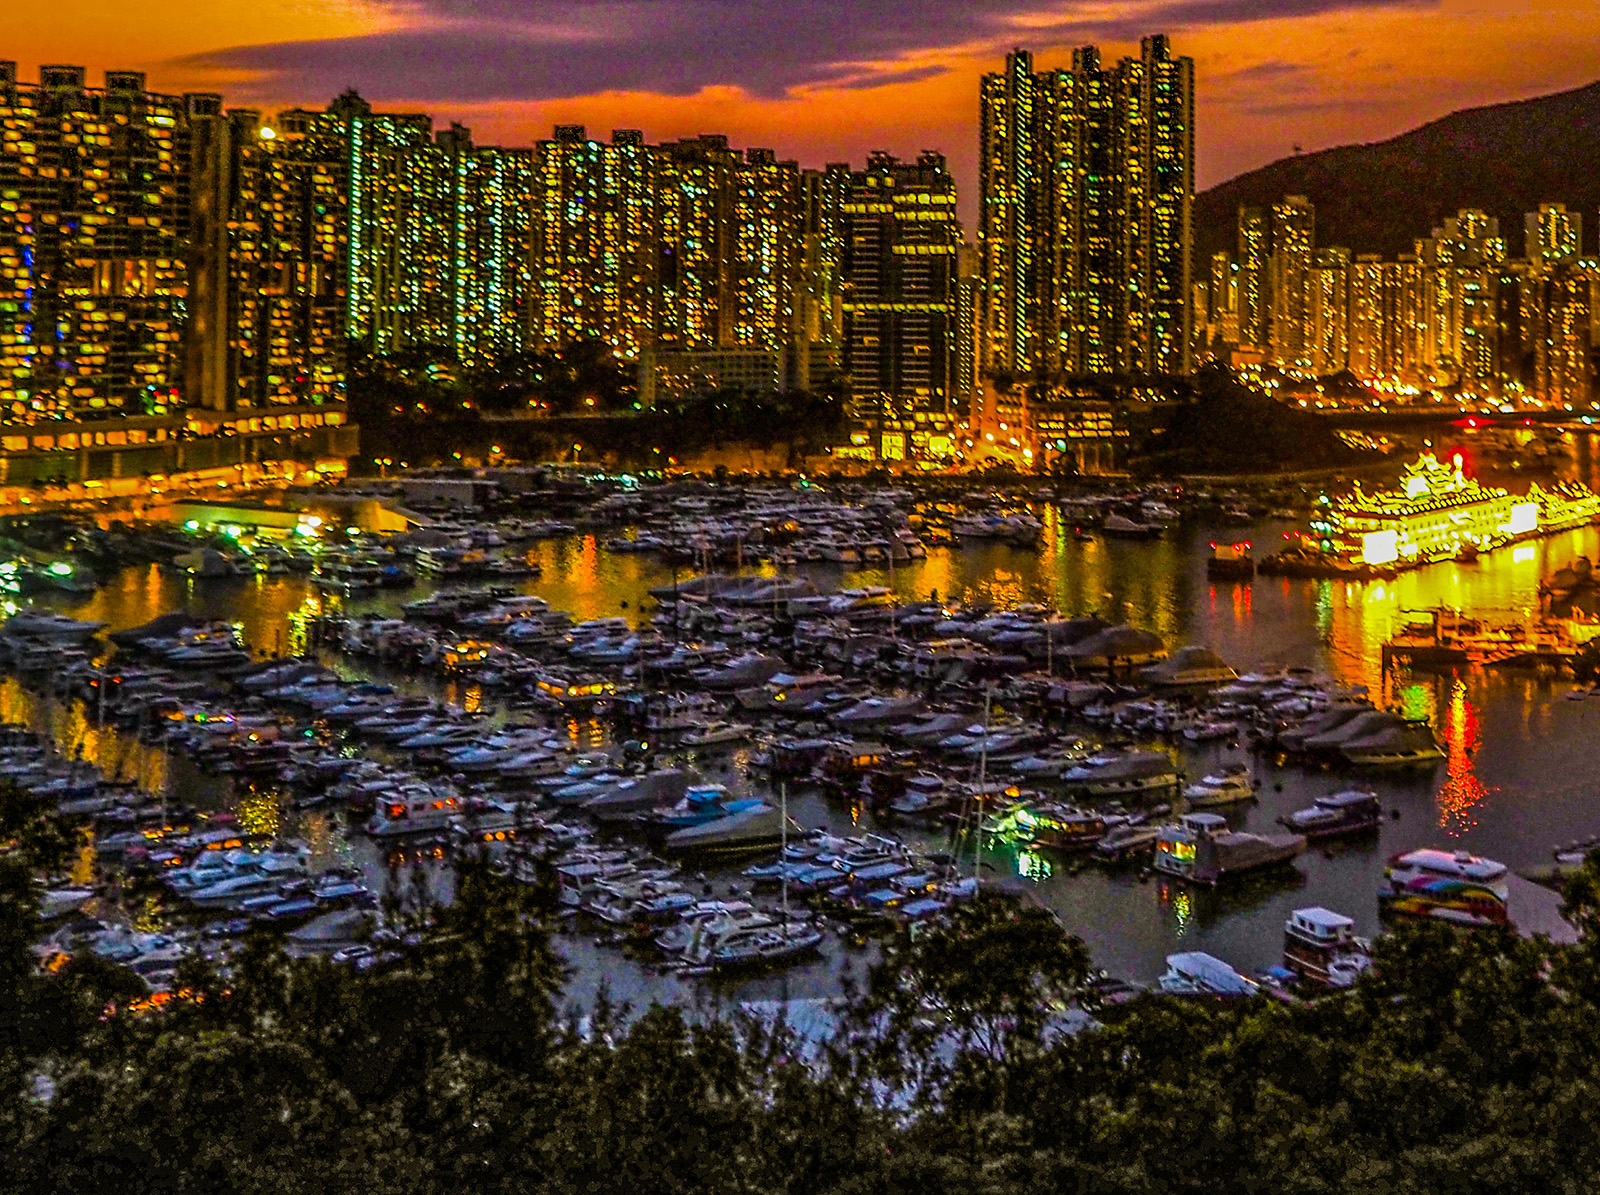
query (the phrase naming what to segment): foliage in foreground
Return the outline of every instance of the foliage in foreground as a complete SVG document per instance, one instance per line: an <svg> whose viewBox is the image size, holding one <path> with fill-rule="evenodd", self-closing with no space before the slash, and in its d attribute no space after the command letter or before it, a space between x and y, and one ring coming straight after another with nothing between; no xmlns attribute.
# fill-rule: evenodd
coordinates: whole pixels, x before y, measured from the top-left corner
<svg viewBox="0 0 1600 1195"><path fill-rule="evenodd" d="M360 977L321 961L289 961L267 940L252 942L225 995L197 968L187 977L207 998L144 1017L100 1013L128 996L125 972L77 963L58 976L37 975L28 954L34 896L27 867L0 861L0 1139L6 1158L0 1189L33 1192L794 1192L1382 1192L1586 1192L1600 1168L1600 961L1590 940L1566 949L1490 931L1463 937L1437 925L1411 929L1383 941L1380 972L1351 994L1296 1008L1265 1002L1233 1007L1144 999L1100 1015L1105 1027L1071 1037L1052 1014L1089 974L1085 952L1045 912L992 895L961 911L949 928L891 942L831 1044L817 1052L786 1034L728 1020L697 1023L656 1008L626 1026L602 1009L580 1035L556 1015L561 972L550 949L539 896L470 865L462 873L459 897L395 969ZM1575 919L1600 928L1600 870L1571 889ZM40 1099L40 1074L54 1081L53 1098Z"/></svg>

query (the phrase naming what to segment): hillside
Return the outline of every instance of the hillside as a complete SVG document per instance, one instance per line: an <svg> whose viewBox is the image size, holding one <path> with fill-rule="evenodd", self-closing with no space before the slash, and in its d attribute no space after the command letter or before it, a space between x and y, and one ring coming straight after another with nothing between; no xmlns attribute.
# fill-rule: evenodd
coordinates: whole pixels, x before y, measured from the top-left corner
<svg viewBox="0 0 1600 1195"><path fill-rule="evenodd" d="M1522 254L1522 215L1544 201L1559 201L1584 214L1586 250L1594 251L1600 204L1600 174L1592 166L1600 157L1600 85L1599 81L1582 88L1525 101L1463 110L1383 142L1348 146L1287 158L1227 181L1197 196L1195 215L1197 273L1217 249L1236 249L1236 212L1241 204L1267 206L1290 194L1304 194L1315 203L1318 246L1344 245L1356 253L1398 254L1412 251L1412 241L1461 208L1480 208L1498 217L1511 256Z"/></svg>

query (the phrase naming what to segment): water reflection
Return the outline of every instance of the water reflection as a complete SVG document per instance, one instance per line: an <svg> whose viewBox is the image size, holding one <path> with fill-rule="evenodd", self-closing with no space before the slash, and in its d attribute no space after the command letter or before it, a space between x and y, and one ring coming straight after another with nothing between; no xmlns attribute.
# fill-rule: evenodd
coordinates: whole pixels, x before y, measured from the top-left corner
<svg viewBox="0 0 1600 1195"><path fill-rule="evenodd" d="M1454 838L1477 826L1475 811L1488 795L1488 791L1476 774L1472 761L1480 745L1479 719L1467 697L1466 685L1460 677L1455 677L1439 730L1439 736L1446 750L1446 778L1437 795L1438 825Z"/></svg>
<svg viewBox="0 0 1600 1195"><path fill-rule="evenodd" d="M1169 914L1177 937L1181 938L1187 935L1194 921L1194 895L1187 886L1162 879L1157 885L1157 896L1159 905Z"/></svg>

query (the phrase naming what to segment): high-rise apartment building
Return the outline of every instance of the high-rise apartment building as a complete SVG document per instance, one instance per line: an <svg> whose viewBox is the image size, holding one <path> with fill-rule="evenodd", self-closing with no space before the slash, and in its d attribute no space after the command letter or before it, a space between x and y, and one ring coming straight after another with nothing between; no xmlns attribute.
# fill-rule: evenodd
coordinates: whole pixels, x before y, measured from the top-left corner
<svg viewBox="0 0 1600 1195"><path fill-rule="evenodd" d="M0 415L11 422L95 411L145 413L172 403L181 373L187 280L184 263L189 205L189 130L182 98L151 93L138 72L107 72L104 87L90 88L80 66L44 66L37 85L19 84L14 63L0 63Z"/></svg>
<svg viewBox="0 0 1600 1195"><path fill-rule="evenodd" d="M842 207L843 364L853 411L882 435L881 456L888 459L927 455L931 441L947 452L953 419L963 417L969 393L962 390L963 356L959 264L962 237L956 213L956 188L942 155L927 150L914 162L902 162L887 153L873 153L864 170L854 173Z"/></svg>
<svg viewBox="0 0 1600 1195"><path fill-rule="evenodd" d="M1145 38L1139 56L1105 69L1093 46L1077 50L1070 69L1035 74L1030 54L1019 50L1008 56L1005 72L985 76L980 87L979 295L982 366L990 374L1183 373L1190 367L1192 329L1193 61L1172 56L1166 37Z"/></svg>
<svg viewBox="0 0 1600 1195"><path fill-rule="evenodd" d="M1314 206L1303 196L1291 196L1271 208L1271 250L1268 256L1269 292L1267 342L1272 363L1281 369L1302 372L1311 369L1315 334L1312 324L1312 279L1315 219Z"/></svg>
<svg viewBox="0 0 1600 1195"><path fill-rule="evenodd" d="M187 403L216 411L342 398L347 321L348 213L344 158L336 146L318 139L292 113L269 124L252 110L221 111L220 96L185 97L193 147L185 379Z"/></svg>
<svg viewBox="0 0 1600 1195"><path fill-rule="evenodd" d="M461 360L471 362L520 351L529 343L532 302L531 234L533 222L535 160L533 151L474 145L468 128L455 124L437 133L434 140L445 155L450 178L449 206L453 215L447 283L451 304L450 342Z"/></svg>
<svg viewBox="0 0 1600 1195"><path fill-rule="evenodd" d="M535 150L532 228L532 299L531 344L552 349L583 338L603 340L620 357L634 360L655 337L655 287L659 253L656 228L656 157L637 130L615 130L609 143L589 139L582 125L557 126L551 139L539 142Z"/></svg>
<svg viewBox="0 0 1600 1195"><path fill-rule="evenodd" d="M1553 264L1575 261L1582 253L1582 213L1568 211L1563 203L1546 203L1540 205L1537 212L1527 213L1524 218L1525 257L1534 263Z"/></svg>

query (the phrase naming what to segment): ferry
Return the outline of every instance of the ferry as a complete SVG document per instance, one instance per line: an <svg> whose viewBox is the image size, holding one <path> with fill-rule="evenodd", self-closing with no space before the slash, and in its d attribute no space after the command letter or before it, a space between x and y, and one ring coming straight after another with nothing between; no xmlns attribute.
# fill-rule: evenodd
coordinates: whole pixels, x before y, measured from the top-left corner
<svg viewBox="0 0 1600 1195"><path fill-rule="evenodd" d="M1506 925L1508 918L1507 865L1467 853L1425 848L1394 855L1385 871L1385 883L1378 893L1379 909L1387 914L1428 917L1464 926Z"/></svg>

